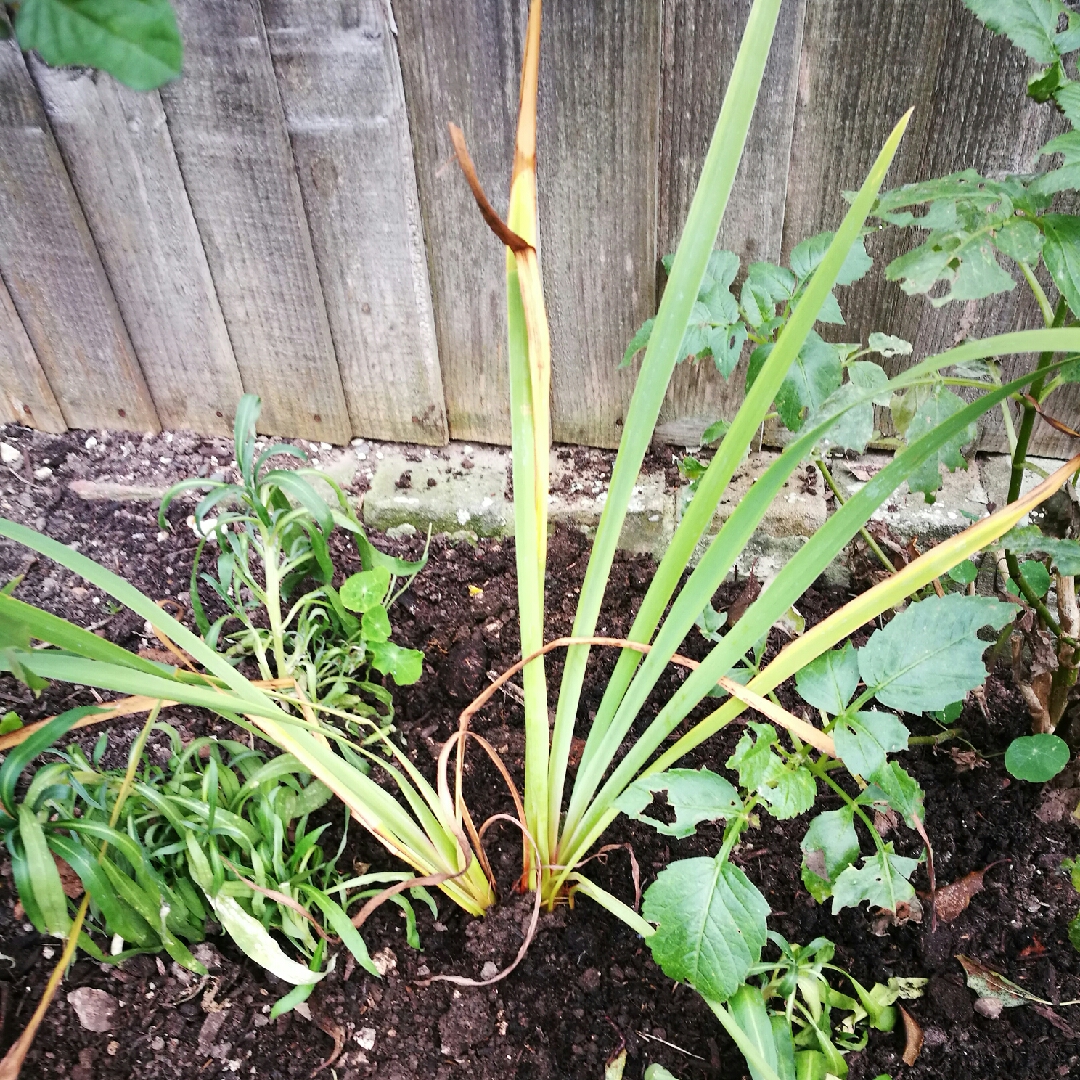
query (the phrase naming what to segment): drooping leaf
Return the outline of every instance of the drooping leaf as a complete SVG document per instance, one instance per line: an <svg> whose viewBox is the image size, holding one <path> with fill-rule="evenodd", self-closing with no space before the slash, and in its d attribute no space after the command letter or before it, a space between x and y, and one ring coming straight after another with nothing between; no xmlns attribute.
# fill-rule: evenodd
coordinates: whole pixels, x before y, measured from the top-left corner
<svg viewBox="0 0 1080 1080"><path fill-rule="evenodd" d="M841 716L832 732L838 755L852 774L868 778L874 776L885 764L887 754L907 748L909 731L893 714L874 710L867 710Z"/></svg>
<svg viewBox="0 0 1080 1080"><path fill-rule="evenodd" d="M1045 783L1062 771L1069 762L1070 752L1068 744L1057 735L1042 733L1013 739L1006 751L1005 758L1006 768L1011 775L1019 779L1036 783Z"/></svg>
<svg viewBox="0 0 1080 1080"><path fill-rule="evenodd" d="M1067 576L1080 576L1080 541L1045 536L1037 525L1017 526L1000 539L1000 546L1015 554L1045 553L1050 556L1053 565L1060 574Z"/></svg>
<svg viewBox="0 0 1080 1080"><path fill-rule="evenodd" d="M798 430L802 425L805 411L817 412L842 382L843 372L836 346L826 343L816 332L810 331L803 346L784 379L776 396L776 407L785 425L791 430ZM749 359L746 386L750 388L771 352L771 346L765 345L754 350Z"/></svg>
<svg viewBox="0 0 1080 1080"><path fill-rule="evenodd" d="M770 908L762 895L737 866L725 861L703 857L672 862L644 894L643 917L657 926L656 932L647 939L656 962L670 978L688 983L706 997L719 1003L728 1000L745 980L751 966L758 962L767 936L766 921Z"/></svg>
<svg viewBox="0 0 1080 1080"><path fill-rule="evenodd" d="M844 805L838 810L822 812L812 820L800 845L803 852L802 878L812 896L820 903L830 895L836 878L860 856L860 845L854 826L854 806Z"/></svg>
<svg viewBox="0 0 1080 1080"><path fill-rule="evenodd" d="M638 352L646 347L651 336L652 330L655 323L655 318L648 318L634 335L628 345L619 366L621 368L629 366Z"/></svg>
<svg viewBox="0 0 1080 1080"><path fill-rule="evenodd" d="M700 822L729 818L742 810L742 803L734 787L727 780L708 770L673 769L636 780L615 801L615 807L634 819L652 825L659 833L680 838L692 835ZM657 791L666 791L668 805L675 811L675 822L668 824L642 813Z"/></svg>
<svg viewBox="0 0 1080 1080"><path fill-rule="evenodd" d="M1048 214L1040 218L1045 236L1043 255L1046 266L1059 290L1066 300L1074 314L1080 313L1080 218L1070 215Z"/></svg>
<svg viewBox="0 0 1080 1080"><path fill-rule="evenodd" d="M934 596L910 605L885 627L875 632L858 652L860 674L868 689L872 689L878 701L889 708L904 712L919 713L942 708L964 698L967 693L984 683L987 673L981 657L987 645L977 637L978 631L987 625L999 630L1015 613L1016 607L991 598L950 593L942 597Z"/></svg>
<svg viewBox="0 0 1080 1080"><path fill-rule="evenodd" d="M152 90L179 76L182 64L182 46L174 12L168 0L22 0L14 27L22 49L36 51L51 66L83 66L101 69L135 90Z"/></svg>
<svg viewBox="0 0 1080 1080"><path fill-rule="evenodd" d="M910 492L922 492L928 502L934 502L934 493L942 486L940 466L944 465L950 472L958 468L967 469L967 462L962 453L963 446L973 441L977 435L976 425L972 424L945 444L907 479ZM963 408L965 403L954 393L943 386L937 386L920 401L913 416L904 433L909 446Z"/></svg>
<svg viewBox="0 0 1080 1080"><path fill-rule="evenodd" d="M1014 1007L1030 1002L1050 1004L1005 977L982 964L962 954L958 954L956 958L964 968L968 987L975 991L980 999L990 999L998 1001L1005 1007Z"/></svg>
<svg viewBox="0 0 1080 1080"><path fill-rule="evenodd" d="M915 828L915 818L921 820L925 817L924 804L924 792L916 781L894 760L889 760L869 778L873 781L860 798L860 802L877 803L884 803L901 815L909 827Z"/></svg>
<svg viewBox="0 0 1080 1080"><path fill-rule="evenodd" d="M742 786L757 793L768 806L773 816L783 820L799 815L812 807L816 794L816 782L812 774L803 766L795 767L784 761L772 749L778 742L775 730L768 724L749 723L751 731L744 734L726 765L738 772Z"/></svg>
<svg viewBox="0 0 1080 1080"><path fill-rule="evenodd" d="M896 855L891 844L885 845L885 851L876 851L872 855L864 857L862 867L850 866L840 873L834 885L832 910L834 914L846 907L856 907L864 901L872 906L895 912L899 903L911 901L916 894L908 879L918 865L918 860Z"/></svg>
<svg viewBox="0 0 1080 1080"><path fill-rule="evenodd" d="M911 355L913 348L912 344L904 339L890 335L876 332L870 334L868 340L868 346L870 350L888 358L899 355Z"/></svg>
<svg viewBox="0 0 1080 1080"><path fill-rule="evenodd" d="M849 641L840 649L832 650L822 654L796 674L796 687L801 697L809 704L831 715L837 715L844 710L854 694L859 682L859 665L854 646Z"/></svg>

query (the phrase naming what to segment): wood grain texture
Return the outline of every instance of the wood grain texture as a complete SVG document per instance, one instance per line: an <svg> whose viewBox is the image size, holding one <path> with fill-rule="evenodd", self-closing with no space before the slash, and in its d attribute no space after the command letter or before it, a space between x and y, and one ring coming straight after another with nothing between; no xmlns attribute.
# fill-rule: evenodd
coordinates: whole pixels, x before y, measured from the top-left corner
<svg viewBox="0 0 1080 1080"><path fill-rule="evenodd" d="M661 118L660 126L658 252L661 256L676 249L741 41L752 0L718 4L713 0L664 0ZM786 0L781 9L757 105L717 246L737 252L745 265L756 260L779 261L781 252L794 114L806 0ZM678 365L657 430L660 437L675 444L696 445L702 430L721 415L730 419L742 398L745 378L745 359L729 380L722 379L710 362Z"/></svg>
<svg viewBox="0 0 1080 1080"><path fill-rule="evenodd" d="M502 214L508 201L527 0L395 0L393 7L399 27L398 46L414 152L450 433L452 438L508 444L510 440L509 385L506 357L504 249L482 220L466 184L452 160L453 152L447 129L448 121L461 125L487 196Z"/></svg>
<svg viewBox="0 0 1080 1080"><path fill-rule="evenodd" d="M655 309L657 132L659 97L661 0L594 0L590 3L556 3L546 6L541 57L538 157L539 204L545 289L552 340L552 429L556 441L616 447L622 434L622 421L634 384L634 372L617 368L627 341Z"/></svg>
<svg viewBox="0 0 1080 1080"><path fill-rule="evenodd" d="M31 55L28 64L114 292L163 426L224 435L231 431L231 419L243 388L198 232L190 208L158 94L133 92L105 74L82 69L51 69Z"/></svg>
<svg viewBox="0 0 1080 1080"><path fill-rule="evenodd" d="M14 40L0 42L0 273L68 426L158 431L159 420L104 270L27 68Z"/></svg>
<svg viewBox="0 0 1080 1080"><path fill-rule="evenodd" d="M175 5L185 45L184 75L160 92L189 199L200 233L245 390L259 394L263 400L260 431L343 443L353 430L340 377L309 230L258 0L181 0Z"/></svg>
<svg viewBox="0 0 1080 1080"><path fill-rule="evenodd" d="M52 433L61 433L68 428L5 285L0 280L0 413L6 421L22 424Z"/></svg>
<svg viewBox="0 0 1080 1080"><path fill-rule="evenodd" d="M387 23L387 0L262 0L268 36L306 208L344 388L356 435L443 445L448 435L415 176L402 82L393 35Z"/></svg>
<svg viewBox="0 0 1080 1080"><path fill-rule="evenodd" d="M1037 149L1068 125L1052 107L1032 102L1025 94L1027 80L1034 70L1024 55L1004 38L990 33L957 1L951 7L934 94L931 123L918 172L921 178L938 176L970 166L989 176L1035 170ZM980 337L1043 325L1037 303L1022 279L1015 291L978 301L955 302L936 309L923 297L909 297L896 289L888 317L915 346L914 356L920 358L942 351L969 337ZM1075 452L1072 440L1038 420L1032 438L1032 453L1066 457ZM1001 412L997 408L982 419L979 448L999 452L1007 449ZM1073 385L1058 392L1048 404L1048 411L1066 418L1080 416L1080 386ZM1034 355L1004 359L1002 366L1005 378L1014 378L1036 363ZM924 234L908 234L907 245Z"/></svg>

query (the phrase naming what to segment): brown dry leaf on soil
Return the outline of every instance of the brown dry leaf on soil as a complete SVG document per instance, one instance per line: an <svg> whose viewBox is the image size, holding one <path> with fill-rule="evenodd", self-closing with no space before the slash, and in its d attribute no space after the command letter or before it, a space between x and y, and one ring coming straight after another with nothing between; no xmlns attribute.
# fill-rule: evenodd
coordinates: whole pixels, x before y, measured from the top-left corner
<svg viewBox="0 0 1080 1080"><path fill-rule="evenodd" d="M973 771L978 767L985 767L989 764L976 750L962 750L954 746L950 748L949 752L958 773Z"/></svg>
<svg viewBox="0 0 1080 1080"><path fill-rule="evenodd" d="M70 899L79 899L84 891L82 883L76 872L62 859L54 854L54 860L60 877L63 894Z"/></svg>
<svg viewBox="0 0 1080 1080"><path fill-rule="evenodd" d="M991 868L1009 860L999 860L978 871L974 871L957 880L938 889L934 898L936 915L944 922L951 922L967 908L973 896L984 889L984 876Z"/></svg>
<svg viewBox="0 0 1080 1080"><path fill-rule="evenodd" d="M898 1006L903 1019L906 1039L906 1043L902 1059L907 1066L913 1066L922 1048L923 1042L923 1032L921 1027L903 1007Z"/></svg>

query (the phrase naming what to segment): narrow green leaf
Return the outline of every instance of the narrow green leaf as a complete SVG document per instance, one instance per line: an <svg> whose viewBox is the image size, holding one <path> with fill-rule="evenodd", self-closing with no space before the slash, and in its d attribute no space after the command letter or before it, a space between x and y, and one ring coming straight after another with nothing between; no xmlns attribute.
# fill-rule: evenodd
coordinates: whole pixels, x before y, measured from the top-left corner
<svg viewBox="0 0 1080 1080"><path fill-rule="evenodd" d="M788 1068L783 1070L778 1063L778 1053L770 1018L761 990L755 986L744 984L729 1000L729 1008L736 1023L772 1071L782 1078L794 1072L793 1052ZM765 1080L764 1075L752 1064L748 1063L753 1080Z"/></svg>
<svg viewBox="0 0 1080 1080"><path fill-rule="evenodd" d="M18 807L19 833L23 847L34 894L43 924L40 928L42 932L64 939L72 927L58 869L48 846L43 829L35 814L24 803Z"/></svg>

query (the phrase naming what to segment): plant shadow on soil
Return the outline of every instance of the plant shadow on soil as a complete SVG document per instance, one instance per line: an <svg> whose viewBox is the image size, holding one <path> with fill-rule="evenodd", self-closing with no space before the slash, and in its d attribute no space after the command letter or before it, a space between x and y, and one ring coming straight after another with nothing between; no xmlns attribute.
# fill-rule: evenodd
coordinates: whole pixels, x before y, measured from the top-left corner
<svg viewBox="0 0 1080 1080"><path fill-rule="evenodd" d="M661 974L642 939L586 898L545 916L525 960L506 980L481 990L417 984L430 973L481 974L485 964L510 964L522 940L529 902L510 891L522 863L518 830L493 828L489 850L505 902L484 921L471 920L439 895L439 920L418 908L422 953L408 948L397 909L387 904L364 929L370 951L391 950L391 968L382 981L342 962L309 999L310 1019L293 1012L271 1022L268 1007L287 989L221 938L210 938L211 977L203 987L165 958L136 957L115 970L79 958L47 1017L24 1069L27 1078L255 1076L269 1080L310 1077L343 1039L342 1054L318 1075L340 1079L559 1077L601 1080L605 1059L625 1043L628 1080L639 1080L647 1063L657 1060L684 1080L743 1077L747 1067L699 997ZM1009 779L1001 762L1004 747L1027 726L1022 705L1004 677L992 676L986 688L987 716L969 702L960 724L989 763L967 770L946 749L914 748L903 761L927 791L927 824L941 884L1002 859L964 913L932 934L928 921L885 927L864 909L833 915L810 899L801 884L799 843L809 818L780 823L764 815L735 857L773 907L769 926L797 943L825 934L837 944L837 961L867 986L895 975L929 977L928 994L905 1005L925 1031L923 1049L913 1068L902 1065L903 1035L872 1033L867 1049L848 1057L852 1077L1044 1077L1080 1075L1080 1009L1058 1009L1064 1031L1028 1006L1007 1009L995 1020L977 1014L954 954L966 953L1050 1001L1080 998L1080 957L1068 942L1067 927L1078 901L1059 866L1080 847L1068 797ZM455 728L460 708L518 657L513 542L452 543L437 537L428 566L392 612L396 640L425 651L424 677L414 686L396 690L396 726L414 760L431 774L438 749ZM158 540L154 508L145 503L85 502L53 480L3 507L4 512L80 548L157 599L184 594L194 538L184 524L187 506L176 506L170 536ZM109 608L104 597L62 569L5 543L0 550L1 579L26 573L17 594L135 649L147 645L141 620ZM18 912L7 859L0 868L0 1005L4 1048L19 1034L40 995L56 947L29 929ZM568 633L589 551L583 537L561 529L551 537L548 578L548 637ZM671 859L716 853L721 827L704 824L694 837L676 842L620 817L604 842L632 845L646 887ZM652 575L648 560L618 556L597 631L615 637L627 631ZM497 695L475 720L475 728L500 751L520 784L523 744L520 706L509 692ZM53 687L36 700L6 675L0 681L0 701L29 721L93 699L88 691ZM477 821L512 807L494 768L470 754L465 789ZM105 990L118 1004L107 1032L84 1030L66 997L79 986ZM590 876L628 902L634 901L628 855L615 850L590 864ZM682 763L721 770L742 730L734 724ZM174 709L168 718L187 736L234 733L226 723L196 710ZM594 654L582 707L581 733L616 659L611 650ZM843 591L814 588L799 607L812 625L849 598ZM390 864L382 849L354 827L344 862ZM140 723L136 720L114 724L109 759L118 764ZM683 676L669 668L643 713L652 716ZM359 569L354 550L336 537L336 563L342 576ZM902 827L889 836L905 855L918 852L917 837ZM388 551L416 557L421 543L373 538ZM714 598L719 609L734 601L741 586L732 582ZM562 654L551 655L548 670L553 693L561 674ZM707 645L694 630L683 651L699 658ZM931 733L931 723L908 717L915 733ZM799 708L790 690L780 689L785 705ZM97 736L92 728L78 737L89 746ZM914 882L927 889L924 867Z"/></svg>

